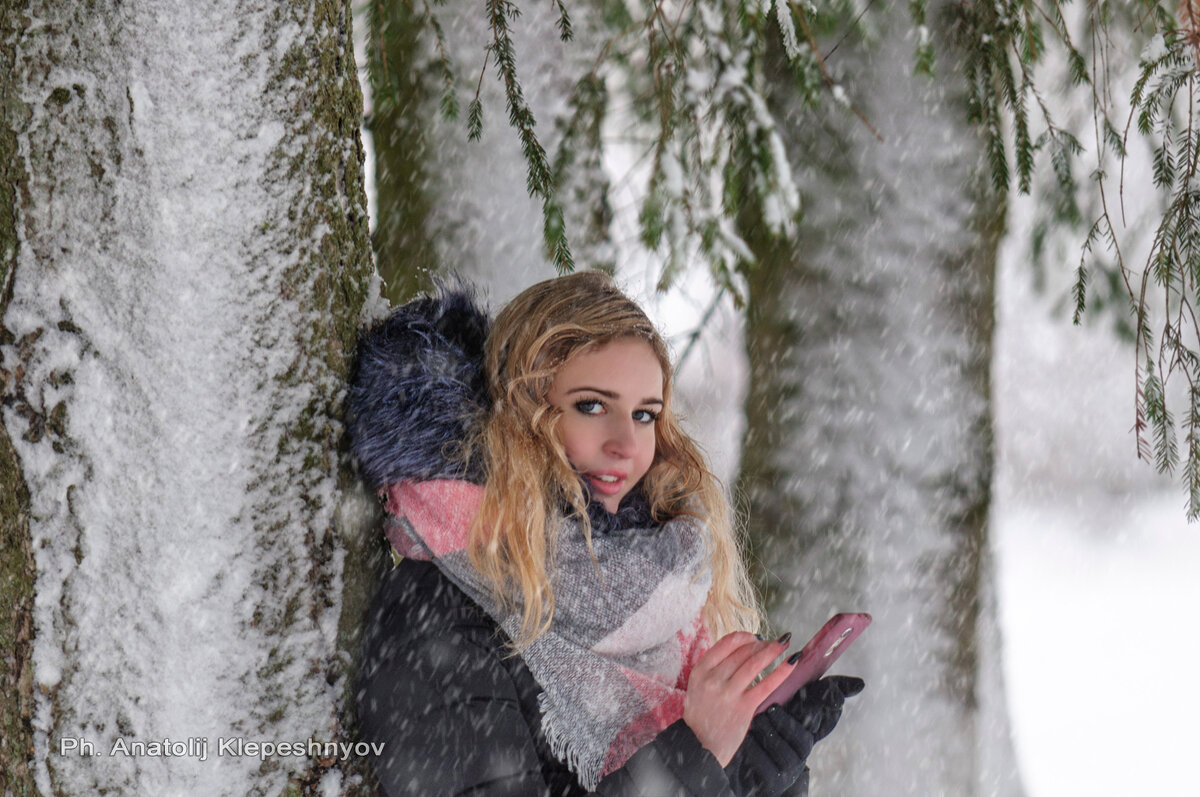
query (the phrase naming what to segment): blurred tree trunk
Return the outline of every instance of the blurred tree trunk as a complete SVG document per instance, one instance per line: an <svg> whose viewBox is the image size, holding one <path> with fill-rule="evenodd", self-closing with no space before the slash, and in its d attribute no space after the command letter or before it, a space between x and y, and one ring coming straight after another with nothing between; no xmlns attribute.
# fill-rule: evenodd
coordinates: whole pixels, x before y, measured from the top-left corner
<svg viewBox="0 0 1200 797"><path fill-rule="evenodd" d="M827 60L835 80L856 90L850 99L884 140L848 109L828 100L816 111L795 106L789 72L778 51L771 56L772 104L803 194L805 216L793 241L773 242L747 218L742 221L761 263L750 274L747 346L751 369L740 485L756 541L755 561L774 624L804 639L836 611L870 611L876 620L839 669L866 677L867 691L852 703L838 732L818 746L811 761L813 797L1019 795L1021 790L1005 716L987 527L993 463L990 380L993 327L993 280L1004 206L987 181L983 138L967 120L955 38L955 2L930 3L931 32L938 46L937 78L913 76L913 40L891 33L910 29L903 3L872 23L872 43L843 41Z"/></svg>
<svg viewBox="0 0 1200 797"><path fill-rule="evenodd" d="M484 8L462 4L430 6L444 33L443 48L452 74L459 117L447 120L441 109L444 92L441 56L429 17L402 3L372 3L367 10L371 32L368 47L369 80L372 94L371 133L374 142L378 212L373 244L388 298L397 304L428 286L427 272L452 272L472 279L498 306L528 285L556 274L543 248L542 206L526 190L527 166L516 131L510 126L502 83L496 76L494 56L484 57L493 37ZM545 150L552 154L559 135L556 122L566 110L570 89L596 56L589 42L589 8L571 7L576 40L562 43L556 28L558 17L552 4L521 5L521 15L512 25L517 71L537 123L536 132ZM467 106L477 92L483 107L483 131L479 140L468 141ZM568 214L580 215L586 210L568 207Z"/></svg>
<svg viewBox="0 0 1200 797"><path fill-rule="evenodd" d="M341 397L358 321L372 284L359 130L361 107L345 0L252 4L223 0L200 7L108 0L83 4L6 0L0 8L0 398L0 525L2 556L0 792L88 795L315 793L318 784L351 792L357 761L303 756L217 756L218 737L276 741L345 740L338 711L362 611L352 589L359 528L341 447ZM153 741L207 738L209 758L109 755L114 740ZM59 747L73 737L95 744L89 757Z"/></svg>
<svg viewBox="0 0 1200 797"><path fill-rule="evenodd" d="M429 173L435 166L434 153L438 140L430 134L437 118L436 81L428 48L424 46L427 23L411 3L373 1L363 6L368 40L366 48L370 97L369 129L374 150L376 211L373 245L376 267L385 283L385 295L394 304L401 303L427 287L422 274L439 271L439 262L429 226L433 200ZM457 132L465 136L465 126Z"/></svg>

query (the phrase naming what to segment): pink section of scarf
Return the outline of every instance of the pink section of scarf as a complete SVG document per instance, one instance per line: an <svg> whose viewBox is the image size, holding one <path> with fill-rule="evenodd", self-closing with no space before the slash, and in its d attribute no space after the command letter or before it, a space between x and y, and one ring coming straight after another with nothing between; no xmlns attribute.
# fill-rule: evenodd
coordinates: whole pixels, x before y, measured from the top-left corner
<svg viewBox="0 0 1200 797"><path fill-rule="evenodd" d="M465 481L455 480L435 480L420 482L397 482L384 489L387 512L396 517L406 517L435 557L465 550L470 527L482 500L483 488ZM410 541L390 527L387 534L389 541L400 555L416 558L427 558L414 549Z"/></svg>

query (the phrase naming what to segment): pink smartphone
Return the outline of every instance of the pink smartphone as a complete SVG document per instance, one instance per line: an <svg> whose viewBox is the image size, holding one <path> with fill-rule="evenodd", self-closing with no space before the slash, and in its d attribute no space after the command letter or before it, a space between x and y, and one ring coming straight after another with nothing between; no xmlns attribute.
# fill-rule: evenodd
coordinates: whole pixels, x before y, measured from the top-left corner
<svg viewBox="0 0 1200 797"><path fill-rule="evenodd" d="M871 615L864 613L843 613L833 616L801 650L799 661L789 675L759 706L755 713L761 713L774 704L785 702L795 694L800 688L824 675L836 660L871 622Z"/></svg>

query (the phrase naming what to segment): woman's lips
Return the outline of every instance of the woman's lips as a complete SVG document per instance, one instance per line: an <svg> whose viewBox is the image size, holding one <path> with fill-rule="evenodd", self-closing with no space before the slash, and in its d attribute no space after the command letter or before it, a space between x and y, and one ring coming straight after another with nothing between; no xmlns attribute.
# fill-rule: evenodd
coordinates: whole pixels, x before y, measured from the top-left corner
<svg viewBox="0 0 1200 797"><path fill-rule="evenodd" d="M588 481L598 493L605 495L614 495L620 492L626 478L626 474L619 472L599 471L586 474ZM615 480L609 481L598 478L602 476L615 477Z"/></svg>

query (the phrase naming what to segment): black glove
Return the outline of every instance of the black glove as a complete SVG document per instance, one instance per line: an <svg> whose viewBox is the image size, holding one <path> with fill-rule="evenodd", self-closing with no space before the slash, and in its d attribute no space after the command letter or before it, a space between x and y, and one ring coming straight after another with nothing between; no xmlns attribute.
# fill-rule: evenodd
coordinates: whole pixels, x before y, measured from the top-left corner
<svg viewBox="0 0 1200 797"><path fill-rule="evenodd" d="M742 797L777 797L791 787L805 772L807 758L815 742L814 735L801 721L780 705L775 705L753 718L745 739L725 768L733 793Z"/></svg>
<svg viewBox="0 0 1200 797"><path fill-rule="evenodd" d="M858 694L865 688L865 682L861 678L846 676L829 676L811 683L802 688L784 704L784 709L803 724L813 735L816 742L829 735L836 725L841 715L845 699Z"/></svg>
<svg viewBox="0 0 1200 797"><path fill-rule="evenodd" d="M830 676L808 685L782 705L774 705L753 719L745 739L725 769L734 793L743 797L777 797L789 789L798 779L807 777L806 762L814 744L831 732L840 717L845 698L860 693L865 685L861 679L843 676Z"/></svg>

